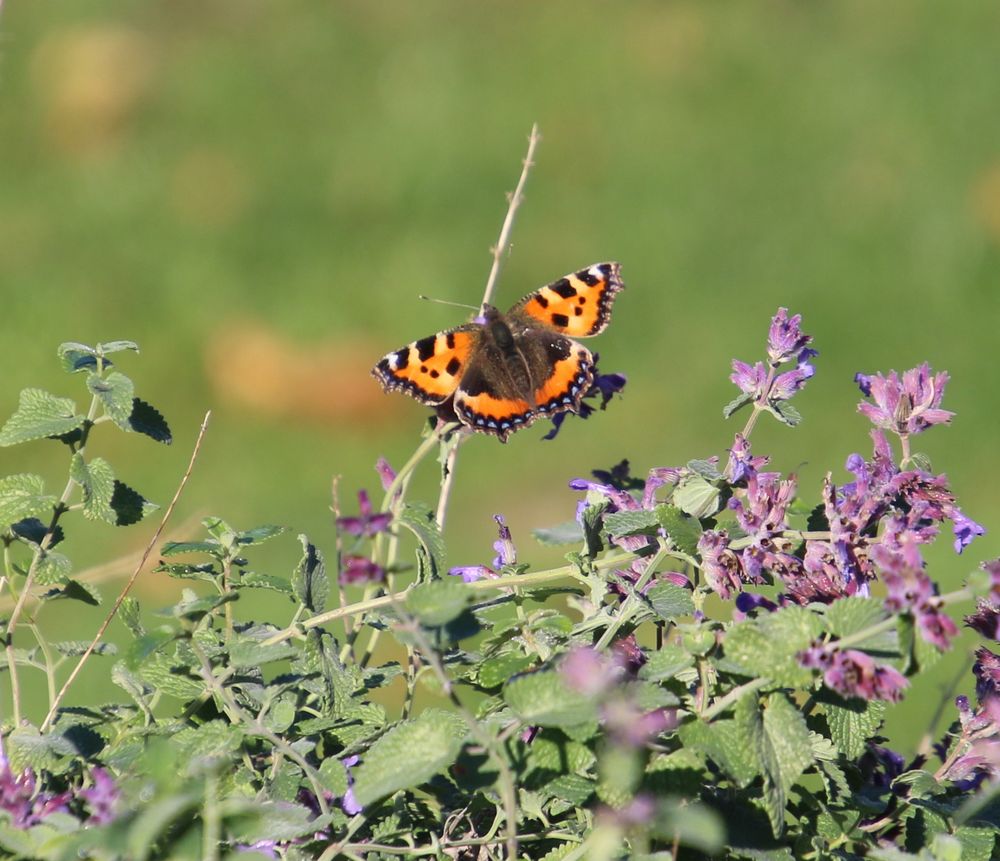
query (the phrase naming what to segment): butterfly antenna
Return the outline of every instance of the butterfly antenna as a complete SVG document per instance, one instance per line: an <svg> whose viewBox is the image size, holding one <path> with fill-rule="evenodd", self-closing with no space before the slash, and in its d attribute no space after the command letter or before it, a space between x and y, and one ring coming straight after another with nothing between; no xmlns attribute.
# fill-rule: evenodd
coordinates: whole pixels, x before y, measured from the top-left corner
<svg viewBox="0 0 1000 861"><path fill-rule="evenodd" d="M460 303L426 296L426 295L419 294L417 298L439 304L454 306L471 310L478 312L481 308L478 306L472 306L464 303Z"/></svg>

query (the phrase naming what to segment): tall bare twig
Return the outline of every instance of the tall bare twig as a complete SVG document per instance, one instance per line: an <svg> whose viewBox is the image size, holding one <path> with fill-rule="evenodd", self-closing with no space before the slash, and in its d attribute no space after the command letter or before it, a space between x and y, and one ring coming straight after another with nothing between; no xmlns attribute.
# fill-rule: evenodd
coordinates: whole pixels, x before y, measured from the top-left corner
<svg viewBox="0 0 1000 861"><path fill-rule="evenodd" d="M164 514L155 532L151 538L130 577L95 636L79 660L53 701L41 727L43 732L48 728L54 719L59 706L66 693L101 640L124 600L128 595L159 539L192 473L207 427L211 414L210 410L205 416L202 423L186 470L173 497Z"/></svg>

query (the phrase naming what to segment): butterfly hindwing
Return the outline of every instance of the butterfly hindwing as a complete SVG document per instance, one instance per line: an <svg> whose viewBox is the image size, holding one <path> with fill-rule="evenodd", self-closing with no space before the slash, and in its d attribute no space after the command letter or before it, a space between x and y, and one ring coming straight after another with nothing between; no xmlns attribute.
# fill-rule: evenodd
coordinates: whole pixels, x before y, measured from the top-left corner
<svg viewBox="0 0 1000 861"><path fill-rule="evenodd" d="M617 263L602 263L593 265L556 281L526 296L513 308L511 312L524 312L545 325L571 337L587 337L597 335L605 329L610 319L611 309L616 294L623 288Z"/></svg>
<svg viewBox="0 0 1000 861"><path fill-rule="evenodd" d="M441 404L454 394L468 366L476 341L478 327L459 327L452 330L423 338L383 357L373 369L373 374L382 384L386 391L403 390L422 403L430 405Z"/></svg>

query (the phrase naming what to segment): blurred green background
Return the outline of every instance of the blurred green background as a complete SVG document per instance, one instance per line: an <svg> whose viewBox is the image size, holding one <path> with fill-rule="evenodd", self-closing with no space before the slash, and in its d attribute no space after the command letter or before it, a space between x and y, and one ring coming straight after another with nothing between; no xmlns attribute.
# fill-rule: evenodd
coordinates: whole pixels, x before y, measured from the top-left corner
<svg viewBox="0 0 1000 861"><path fill-rule="evenodd" d="M81 380L64 377L54 356L58 342L134 338L144 351L121 361L143 396L164 411L176 435L172 448L109 432L95 435L92 452L109 457L121 478L162 504L173 494L205 410L214 412L202 458L173 523L214 512L240 527L284 522L331 551L330 484L336 474L349 505L358 486L378 487L372 466L380 454L398 467L413 449L427 412L402 395L383 396L367 371L383 353L462 320L462 311L416 300L419 293L475 305L533 121L544 135L496 298L502 307L543 283L597 260L620 259L626 284L608 331L593 343L605 369L628 373L626 396L587 422L569 421L556 442L541 442L541 426L517 435L505 446L483 436L462 448L447 533L451 565L489 561L496 511L506 514L524 561L545 565L559 555L533 546L529 530L571 518L575 500L565 481L628 456L637 472L724 452L744 417L725 423L719 413L736 391L728 381L730 358L761 358L769 319L780 304L800 313L820 352L816 377L795 401L805 420L797 431L762 421L752 442L782 470L798 470L803 496L814 500L827 469L842 481L847 454L870 451L867 421L856 412L855 372L908 368L924 360L953 374L943 405L958 412L953 426L933 429L918 444L949 477L966 512L991 530L959 559L944 540L929 555L933 573L948 589L1000 548L997 328L1000 317L1000 6L989 0L942 6L929 0L823 3L318 2L98 0L87 4L7 3L0 17L0 294L4 298L0 413L13 412L20 387L38 385L86 401ZM154 522L120 531L83 522L72 529L66 548L80 569L137 550L150 538ZM924 731L929 707L968 657L968 636L889 723L894 737L909 745ZM59 490L66 474L57 447L40 443L0 453L2 472L39 471ZM97 621L76 608L48 615L62 636L87 636ZM139 596L149 608L171 603L181 584L148 574ZM298 556L294 538L264 555L274 573L286 574ZM427 466L414 495L433 501L437 475ZM91 667L93 686L107 673Z"/></svg>

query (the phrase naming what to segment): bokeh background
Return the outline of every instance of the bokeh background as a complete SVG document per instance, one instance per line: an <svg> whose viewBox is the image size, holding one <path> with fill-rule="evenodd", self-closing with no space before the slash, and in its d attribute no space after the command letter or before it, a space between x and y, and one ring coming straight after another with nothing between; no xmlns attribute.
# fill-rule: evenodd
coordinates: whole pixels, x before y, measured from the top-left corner
<svg viewBox="0 0 1000 861"><path fill-rule="evenodd" d="M944 403L958 418L918 440L938 471L947 472L964 508L991 531L958 558L945 540L929 554L933 575L953 589L981 560L1000 555L997 326L1000 321L1000 7L990 0L943 6L927 0L729 4L686 2L299 2L160 0L55 4L8 0L0 15L0 413L13 412L20 387L36 385L86 401L81 379L63 376L54 354L60 341L137 340L143 353L121 362L175 430L172 448L113 433L95 434L92 451L109 457L121 478L162 504L173 494L205 410L214 414L200 463L174 520L174 531L201 514L217 513L241 528L276 521L295 530L262 556L271 573L287 574L297 558L296 530L331 550L330 484L336 474L348 504L358 486L378 487L372 464L382 454L398 467L416 445L426 412L404 396L383 396L367 370L385 351L463 320L463 311L418 301L417 294L476 304L533 121L543 136L496 297L501 306L583 264L620 259L626 284L609 330L594 343L605 368L629 375L625 397L587 422L569 421L553 443L536 426L504 444L478 437L462 449L447 534L452 565L489 561L496 512L506 514L524 561L545 565L559 554L533 545L529 529L571 518L575 500L566 480L628 457L637 472L724 452L743 419L723 422L730 360L761 358L769 318L780 304L801 314L818 347L817 374L796 401L805 421L796 431L762 421L752 441L779 469L799 472L803 496L813 499L827 470L843 481L846 455L870 450L868 421L856 413L855 372L907 368L924 360L953 374ZM917 739L974 642L968 636L888 724L903 747ZM66 547L80 570L137 551L152 534L153 522L125 530L76 523ZM0 452L2 472L39 471L60 489L66 473L58 447L41 443ZM78 609L53 609L46 621L68 636L88 636L97 622ZM138 594L149 609L175 601L180 583L148 574ZM433 501L437 475L426 466L414 495ZM102 695L100 667L75 701Z"/></svg>

